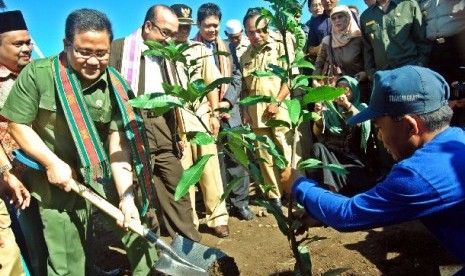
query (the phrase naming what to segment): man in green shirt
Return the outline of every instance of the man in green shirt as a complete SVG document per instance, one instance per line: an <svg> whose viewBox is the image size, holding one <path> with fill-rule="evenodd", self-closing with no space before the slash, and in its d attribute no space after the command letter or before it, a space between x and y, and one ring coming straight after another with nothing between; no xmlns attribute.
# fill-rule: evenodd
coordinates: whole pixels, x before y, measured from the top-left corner
<svg viewBox="0 0 465 276"><path fill-rule="evenodd" d="M377 0L375 4L367 8L362 14L360 18L362 31L365 41L364 57L365 69L370 79L376 71L381 70L394 69L406 65L415 65L426 66L428 63L431 47L430 43L426 37L425 26L422 20L422 14L417 2L413 0Z"/></svg>
<svg viewBox="0 0 465 276"><path fill-rule="evenodd" d="M88 250L91 227L89 223L90 205L75 193L65 193L70 190L69 184L72 178L87 185L120 209L124 215L124 220L117 223L126 230L130 219L141 220L132 191L133 170L132 161L144 158L144 134L133 128L133 121L138 122L138 117L125 103L128 97L127 85L113 68L107 68L113 34L111 24L105 14L95 10L81 9L70 14L66 21L66 35L64 41L64 50L60 55L34 61L21 72L1 112L3 116L10 120L10 132L21 148L44 167L45 171L25 171L24 182L39 202L39 210L44 232L36 234L44 236L48 253L47 275L87 275L85 262L93 262L86 257ZM156 258L156 249L134 233L123 231L115 227L126 248L131 266L134 275L148 275ZM142 137L137 147L132 138L124 135L130 132L136 137ZM140 165L136 171L139 176L147 166ZM147 201L143 201L143 209L147 209ZM150 178L150 171L145 174Z"/></svg>

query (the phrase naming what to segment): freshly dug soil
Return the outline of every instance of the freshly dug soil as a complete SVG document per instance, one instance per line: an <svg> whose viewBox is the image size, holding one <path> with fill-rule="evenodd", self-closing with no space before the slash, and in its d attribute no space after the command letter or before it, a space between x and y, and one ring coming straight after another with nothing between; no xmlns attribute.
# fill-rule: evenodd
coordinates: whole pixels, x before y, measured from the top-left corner
<svg viewBox="0 0 465 276"><path fill-rule="evenodd" d="M224 257L219 259L213 262L208 269L208 275L213 276L236 276L240 275L239 269L234 260L234 258L227 256Z"/></svg>
<svg viewBox="0 0 465 276"><path fill-rule="evenodd" d="M408 275L439 276L439 267L460 263L438 244L432 235L425 229L421 223L414 221L393 226L349 233L341 233L329 227L316 227L309 230L309 236L317 236L325 238L308 245L311 256L313 276L318 276L339 269L346 268L347 270L339 275L398 276ZM230 237L225 239L217 238L211 229L201 223L200 230L202 237L201 243L211 247L217 247L233 259L233 263L237 265L240 275L249 276L279 275L283 276L292 275L295 263L293 256L286 237L279 231L275 218L266 212L263 207L251 205L251 210L260 215L249 221L243 221L231 216L229 221ZM123 269L122 275L131 275L125 251L112 232L105 229L98 221L98 214L96 214L96 232L97 238L94 244L97 265L106 271L117 268ZM223 274L209 274L212 275L239 275L237 271L233 274L228 271L228 264L219 263L212 267L212 273L218 272ZM163 236L166 241L170 242L169 237Z"/></svg>

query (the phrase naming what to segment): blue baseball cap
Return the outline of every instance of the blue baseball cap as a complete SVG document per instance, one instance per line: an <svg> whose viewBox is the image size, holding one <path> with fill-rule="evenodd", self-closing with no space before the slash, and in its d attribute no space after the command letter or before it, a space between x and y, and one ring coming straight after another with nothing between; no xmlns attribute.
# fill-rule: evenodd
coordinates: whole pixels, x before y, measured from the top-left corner
<svg viewBox="0 0 465 276"><path fill-rule="evenodd" d="M449 86L442 76L428 68L408 65L395 69L376 72L374 76L374 82L371 99L368 107L348 120L348 123L352 125L382 116L399 116L411 114L422 114L434 111L447 104L450 94L450 90Z"/></svg>

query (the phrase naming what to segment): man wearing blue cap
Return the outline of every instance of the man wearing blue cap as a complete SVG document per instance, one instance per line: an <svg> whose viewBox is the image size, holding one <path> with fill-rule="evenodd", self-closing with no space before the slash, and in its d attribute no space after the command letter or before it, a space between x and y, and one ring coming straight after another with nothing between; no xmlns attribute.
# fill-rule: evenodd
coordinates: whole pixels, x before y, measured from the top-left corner
<svg viewBox="0 0 465 276"><path fill-rule="evenodd" d="M289 178L285 178L284 188L288 193L292 192L298 203L302 204L312 220L316 219L341 231L356 231L389 225L418 219L426 226L444 247L458 258L463 264L465 261L465 173L462 167L465 162L465 133L459 128L449 127L452 111L447 104L450 92L447 83L439 74L426 68L414 66L407 66L392 70L375 72L373 94L368 108L348 120L351 125L372 119L378 130L378 137L397 163L386 177L370 190L350 198L325 190L313 180L298 176L297 171L292 171Z"/></svg>

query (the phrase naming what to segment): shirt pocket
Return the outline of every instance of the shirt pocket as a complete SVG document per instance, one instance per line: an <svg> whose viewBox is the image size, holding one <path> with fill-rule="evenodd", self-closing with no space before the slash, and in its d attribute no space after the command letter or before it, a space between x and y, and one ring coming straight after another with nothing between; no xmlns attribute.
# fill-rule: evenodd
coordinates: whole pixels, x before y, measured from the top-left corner
<svg viewBox="0 0 465 276"><path fill-rule="evenodd" d="M55 130L56 120L56 115L57 109L56 102L54 97L48 97L42 96L40 99L39 104L39 108L37 116L36 123L41 127L47 128L51 130Z"/></svg>
<svg viewBox="0 0 465 276"><path fill-rule="evenodd" d="M388 31L389 33L389 37L392 41L396 41L400 43L404 43L410 39L410 30L412 26L412 21L407 19L405 16L401 16L398 12L397 16L392 19L389 23L389 27Z"/></svg>
<svg viewBox="0 0 465 276"><path fill-rule="evenodd" d="M376 40L380 40L382 36L381 29L381 28L378 23L374 21L369 21L371 22L366 23L365 28L365 32L370 41Z"/></svg>
<svg viewBox="0 0 465 276"><path fill-rule="evenodd" d="M89 114L90 114L93 121L99 123L108 123L111 121L112 117L112 112L110 108L108 107L88 107Z"/></svg>

